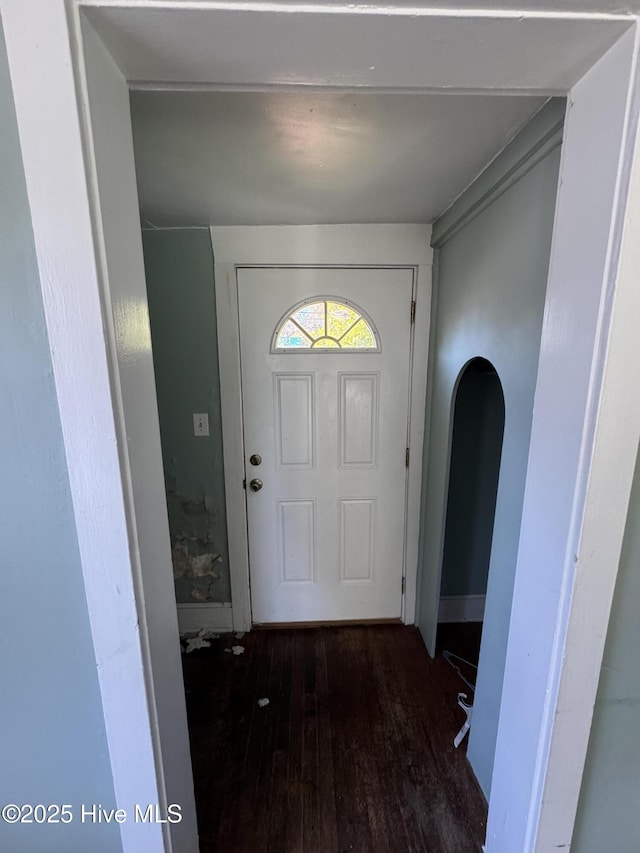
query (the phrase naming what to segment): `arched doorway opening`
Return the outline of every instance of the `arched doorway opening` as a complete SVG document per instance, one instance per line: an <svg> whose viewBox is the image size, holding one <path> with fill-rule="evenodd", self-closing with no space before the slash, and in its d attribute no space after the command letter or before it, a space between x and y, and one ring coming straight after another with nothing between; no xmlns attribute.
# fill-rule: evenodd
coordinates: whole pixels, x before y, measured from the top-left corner
<svg viewBox="0 0 640 853"><path fill-rule="evenodd" d="M497 373L490 361L477 357L468 362L459 375L454 394L453 417L447 506L440 594L442 603L448 602L448 607L442 608L442 622L481 622L490 560L505 418L504 393Z"/></svg>

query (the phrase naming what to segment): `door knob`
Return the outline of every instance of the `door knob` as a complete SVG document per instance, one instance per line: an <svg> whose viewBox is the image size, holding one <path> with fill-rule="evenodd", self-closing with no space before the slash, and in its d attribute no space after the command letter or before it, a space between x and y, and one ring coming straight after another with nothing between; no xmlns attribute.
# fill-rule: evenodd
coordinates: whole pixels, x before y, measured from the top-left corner
<svg viewBox="0 0 640 853"><path fill-rule="evenodd" d="M263 486L262 480L255 478L250 481L250 487L251 491L256 492L260 491Z"/></svg>
<svg viewBox="0 0 640 853"><path fill-rule="evenodd" d="M262 462L262 457L258 454L254 454L252 455L251 455L249 460L251 465L254 466L259 466Z"/></svg>

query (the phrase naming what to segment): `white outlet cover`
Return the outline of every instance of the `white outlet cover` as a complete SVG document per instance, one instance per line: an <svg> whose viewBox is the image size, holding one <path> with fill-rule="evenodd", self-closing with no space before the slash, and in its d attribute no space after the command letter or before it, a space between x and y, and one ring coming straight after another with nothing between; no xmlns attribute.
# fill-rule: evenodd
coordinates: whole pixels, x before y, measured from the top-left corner
<svg viewBox="0 0 640 853"><path fill-rule="evenodd" d="M196 436L209 436L209 422L207 413L193 413L194 435Z"/></svg>

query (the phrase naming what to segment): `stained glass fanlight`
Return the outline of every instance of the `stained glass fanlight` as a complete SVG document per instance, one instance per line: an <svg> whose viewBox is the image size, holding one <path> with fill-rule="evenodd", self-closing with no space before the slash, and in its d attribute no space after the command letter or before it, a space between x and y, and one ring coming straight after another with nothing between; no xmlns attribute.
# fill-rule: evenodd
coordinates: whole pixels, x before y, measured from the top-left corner
<svg viewBox="0 0 640 853"><path fill-rule="evenodd" d="M358 308L349 303L328 298L306 302L296 308L283 319L274 337L274 351L307 350L331 350L335 349L379 351L379 343L373 325Z"/></svg>

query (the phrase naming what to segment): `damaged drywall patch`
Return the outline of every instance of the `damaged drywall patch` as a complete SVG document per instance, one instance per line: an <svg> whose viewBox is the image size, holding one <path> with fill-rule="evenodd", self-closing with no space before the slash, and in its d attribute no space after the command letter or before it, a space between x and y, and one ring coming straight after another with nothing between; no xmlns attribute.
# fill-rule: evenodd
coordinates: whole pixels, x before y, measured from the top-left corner
<svg viewBox="0 0 640 853"><path fill-rule="evenodd" d="M174 579L176 590L176 598L179 603L194 602L213 602L219 599L218 587L221 575L218 567L223 559L219 553L202 550L207 547L203 541L187 541L183 539L173 540L172 551L172 558Z"/></svg>
<svg viewBox="0 0 640 853"><path fill-rule="evenodd" d="M223 552L226 548L226 542L217 542L217 528L215 514L206 496L201 499L186 498L175 492L168 492L167 501L172 548L172 559L177 602L181 603L196 602L217 602L228 599L228 573L225 569Z"/></svg>
<svg viewBox="0 0 640 853"><path fill-rule="evenodd" d="M219 575L214 568L214 564L222 559L220 554L211 553L193 554L189 552L189 547L186 541L182 540L175 543L172 550L172 555L174 578L188 578L193 579L202 578L210 576L219 580Z"/></svg>

